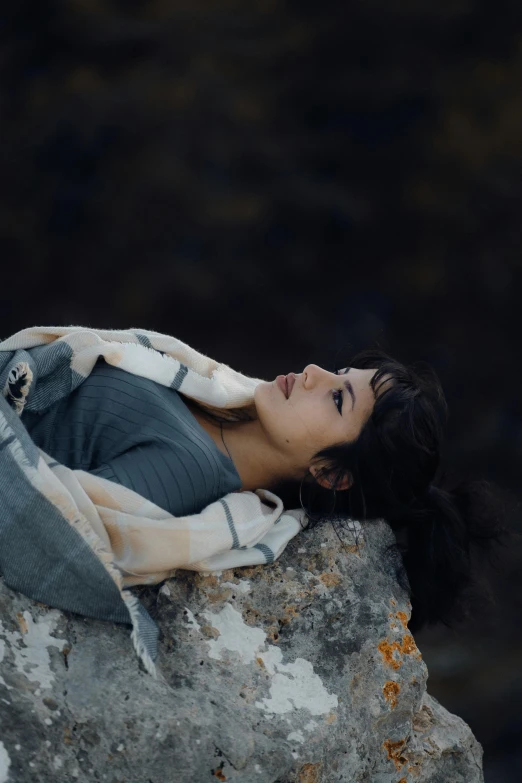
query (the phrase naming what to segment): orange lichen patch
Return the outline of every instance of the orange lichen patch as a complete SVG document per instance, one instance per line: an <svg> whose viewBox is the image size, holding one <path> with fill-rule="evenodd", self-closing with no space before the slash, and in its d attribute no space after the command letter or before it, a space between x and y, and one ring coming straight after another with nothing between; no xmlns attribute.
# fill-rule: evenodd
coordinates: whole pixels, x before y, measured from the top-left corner
<svg viewBox="0 0 522 783"><path fill-rule="evenodd" d="M337 715L336 717L335 713L330 713L326 716L325 721L326 723L330 725L331 724L337 720Z"/></svg>
<svg viewBox="0 0 522 783"><path fill-rule="evenodd" d="M391 709L395 708L397 704L397 697L400 692L400 686L397 682L393 681L387 681L383 687L383 692L386 699L390 704Z"/></svg>
<svg viewBox="0 0 522 783"><path fill-rule="evenodd" d="M221 592L210 592L205 595L210 603L215 603L226 600L232 593L231 589L226 589ZM227 593L228 590L228 595Z"/></svg>
<svg viewBox="0 0 522 783"><path fill-rule="evenodd" d="M396 606L397 601L396 603L395 599L391 598L393 599L390 599L390 603L394 606Z"/></svg>
<svg viewBox="0 0 522 783"><path fill-rule="evenodd" d="M403 626L403 627L406 631L408 628L407 624L408 620L407 615L406 613L401 611L397 611L395 616L396 616Z"/></svg>
<svg viewBox="0 0 522 783"><path fill-rule="evenodd" d="M64 736L63 740L65 744L72 744L73 740L71 736L71 730L69 727L65 727L63 732Z"/></svg>
<svg viewBox="0 0 522 783"><path fill-rule="evenodd" d="M227 779L225 775L223 773L221 769L217 769L212 771L212 773L218 780L222 781L226 781Z"/></svg>
<svg viewBox="0 0 522 783"><path fill-rule="evenodd" d="M319 763L314 764L310 763L306 763L301 769L299 773L299 783L319 783L320 778L319 777L321 764Z"/></svg>
<svg viewBox="0 0 522 783"><path fill-rule="evenodd" d="M387 638L378 643L378 648L382 655L384 663L390 666L395 670L399 669L403 662L394 658L394 651L399 655L401 654L401 646L398 641L390 643Z"/></svg>
<svg viewBox="0 0 522 783"><path fill-rule="evenodd" d="M16 617L17 621L23 634L27 633L28 630L27 623L21 612L17 612Z"/></svg>
<svg viewBox="0 0 522 783"><path fill-rule="evenodd" d="M261 668L264 669L266 668L263 659L257 656L256 661Z"/></svg>
<svg viewBox="0 0 522 783"><path fill-rule="evenodd" d="M403 749L406 744L406 740L399 740L394 742L390 740L386 740L383 744L384 749L387 751L388 759L393 761L398 772L408 760L401 754Z"/></svg>
<svg viewBox="0 0 522 783"><path fill-rule="evenodd" d="M324 573L319 576L322 583L327 587L333 587L337 585L342 581L340 575L335 573Z"/></svg>
<svg viewBox="0 0 522 783"><path fill-rule="evenodd" d="M416 658L421 659L422 656L411 634L408 634L403 637L402 648L402 652L405 654L414 654Z"/></svg>
<svg viewBox="0 0 522 783"><path fill-rule="evenodd" d="M404 777L402 778L397 782L400 783L407 783L407 779L408 778Z"/></svg>
<svg viewBox="0 0 522 783"><path fill-rule="evenodd" d="M219 586L218 578L212 575L208 576L204 576L200 574L196 574L194 580L195 584L198 588L203 589L212 587L215 588Z"/></svg>
<svg viewBox="0 0 522 783"><path fill-rule="evenodd" d="M256 577L257 575L262 576L260 575L266 576L268 572L265 570L267 566L261 565L247 567L243 567L240 569L234 569L234 575L238 578L246 579L250 579Z"/></svg>
<svg viewBox="0 0 522 783"><path fill-rule="evenodd" d="M402 644L397 640L390 642L387 637L378 644L378 648L382 655L385 663L396 670L402 665L402 661L393 656L395 651L400 656L403 654L413 654L420 660L422 656L416 645L412 636L408 634L403 637Z"/></svg>
<svg viewBox="0 0 522 783"><path fill-rule="evenodd" d="M406 613L401 611L394 612L389 612L388 616L390 620L390 626L392 631L398 631L401 629L397 623L398 621L404 630L408 631L407 621L408 623L408 618Z"/></svg>

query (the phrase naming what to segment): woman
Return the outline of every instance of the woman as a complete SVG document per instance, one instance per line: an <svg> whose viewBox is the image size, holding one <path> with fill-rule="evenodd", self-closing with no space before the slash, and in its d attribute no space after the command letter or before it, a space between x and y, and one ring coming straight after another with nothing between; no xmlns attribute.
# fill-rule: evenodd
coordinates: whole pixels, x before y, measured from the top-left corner
<svg viewBox="0 0 522 783"><path fill-rule="evenodd" d="M300 372L256 383L252 405L243 408L240 420L232 421L218 410L144 377L131 374L100 359L76 389L42 413L25 411L21 418L36 445L67 467L84 470L128 487L175 515L197 514L202 508L231 492L267 489L281 497L286 508L304 507L302 498L305 481L314 498L313 510L306 509L309 521L349 516L360 521L384 517L396 533L408 581L403 572L396 574L403 587L410 591L412 606L411 631L439 621L449 624L466 609L464 599L474 582L471 555L474 544L486 550L505 533L487 482L462 482L450 486L438 471L447 406L437 376L427 364L406 367L379 350L369 350L356 355L347 367L331 372L311 363Z"/></svg>

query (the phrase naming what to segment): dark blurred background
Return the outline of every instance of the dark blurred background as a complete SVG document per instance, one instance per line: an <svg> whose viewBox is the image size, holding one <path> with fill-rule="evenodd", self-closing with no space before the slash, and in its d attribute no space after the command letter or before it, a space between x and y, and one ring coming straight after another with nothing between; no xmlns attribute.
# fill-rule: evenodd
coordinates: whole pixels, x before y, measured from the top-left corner
<svg viewBox="0 0 522 783"><path fill-rule="evenodd" d="M173 334L202 351L248 374L269 379L313 362L333 368L336 356L377 344L404 362L430 361L440 376L451 409L444 464L456 473L490 479L519 499L522 434L520 343L522 160L522 5L514 0L402 0L211 2L77 0L17 2L0 11L0 229L3 291L0 328L3 338L27 326L69 324L108 328L146 328ZM421 631L416 639L430 670L429 692L467 721L484 747L486 783L514 783L522 780L522 547L516 543L504 554L501 572L493 579L496 606L456 629ZM511 523L522 533L520 511L514 510Z"/></svg>

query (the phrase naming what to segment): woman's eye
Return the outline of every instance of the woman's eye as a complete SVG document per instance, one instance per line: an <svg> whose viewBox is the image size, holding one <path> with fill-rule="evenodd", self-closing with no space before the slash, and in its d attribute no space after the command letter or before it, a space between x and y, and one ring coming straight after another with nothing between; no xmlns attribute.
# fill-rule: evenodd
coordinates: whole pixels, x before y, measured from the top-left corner
<svg viewBox="0 0 522 783"><path fill-rule="evenodd" d="M339 412L342 416L343 394L342 390L334 390L332 393L334 401ZM342 374L339 369L336 368L333 372L337 375L344 374L348 373L350 368L346 368Z"/></svg>
<svg viewBox="0 0 522 783"><path fill-rule="evenodd" d="M343 392L340 390L334 390L332 393L333 398L337 408L340 414L342 415L343 396Z"/></svg>

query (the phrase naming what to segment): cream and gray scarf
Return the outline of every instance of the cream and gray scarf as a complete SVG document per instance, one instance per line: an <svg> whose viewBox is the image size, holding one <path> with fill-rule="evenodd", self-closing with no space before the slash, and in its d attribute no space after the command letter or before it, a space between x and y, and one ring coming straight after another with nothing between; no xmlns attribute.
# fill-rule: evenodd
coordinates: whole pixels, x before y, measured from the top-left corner
<svg viewBox="0 0 522 783"><path fill-rule="evenodd" d="M204 508L200 513L177 518L130 489L109 480L58 463L34 444L20 418L23 410L43 411L76 389L89 374L100 356L108 363L176 390L225 418L237 420L251 415L255 387L261 383L205 356L174 337L142 329L102 330L79 326L27 328L0 342L0 489L0 567L7 585L40 602L96 618L131 623L133 645L148 671L155 676L158 628L129 587L137 585L152 585L173 576L177 569L208 571L273 562L302 527L294 516L284 513L282 501L269 490L231 493Z"/></svg>

